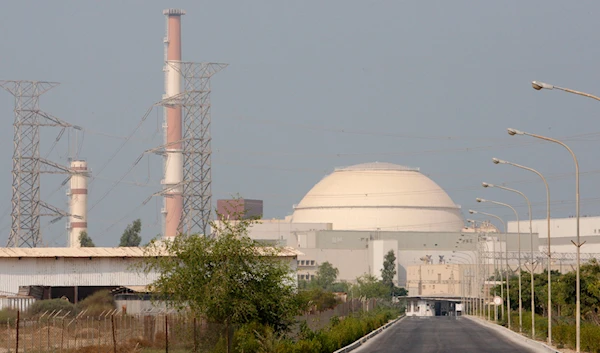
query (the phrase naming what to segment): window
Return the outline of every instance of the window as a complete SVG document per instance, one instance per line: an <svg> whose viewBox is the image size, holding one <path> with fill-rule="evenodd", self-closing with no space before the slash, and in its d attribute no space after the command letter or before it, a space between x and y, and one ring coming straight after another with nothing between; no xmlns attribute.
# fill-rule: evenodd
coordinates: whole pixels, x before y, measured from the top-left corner
<svg viewBox="0 0 600 353"><path fill-rule="evenodd" d="M309 261L311 262L311 266L314 266L315 262L314 260Z"/></svg>
<svg viewBox="0 0 600 353"><path fill-rule="evenodd" d="M441 274L439 273L437 274L438 280L438 282L441 282Z"/></svg>
<svg viewBox="0 0 600 353"><path fill-rule="evenodd" d="M314 275L310 275L310 279L313 280L315 276Z"/></svg>

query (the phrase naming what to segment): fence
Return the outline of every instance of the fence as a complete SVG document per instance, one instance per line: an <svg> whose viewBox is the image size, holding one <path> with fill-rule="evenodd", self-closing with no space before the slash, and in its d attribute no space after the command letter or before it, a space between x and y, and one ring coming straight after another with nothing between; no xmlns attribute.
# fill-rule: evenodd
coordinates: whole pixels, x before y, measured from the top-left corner
<svg viewBox="0 0 600 353"><path fill-rule="evenodd" d="M181 315L116 315L111 312L99 317L71 317L52 314L33 319L18 319L14 322L5 322L0 329L0 353L28 352L33 353L51 352L70 353L75 352L98 353L162 352L202 352L212 349L217 345L224 330L222 325L210 324L203 320Z"/></svg>
<svg viewBox="0 0 600 353"><path fill-rule="evenodd" d="M364 311L369 311L375 309L377 306L377 299L371 299L365 300L359 299L351 299L344 303L338 304L335 308L321 312L315 311L306 313L295 318L299 321L305 321L311 330L318 330L324 328L329 323L331 318L335 316L340 317L345 317L355 312Z"/></svg>
<svg viewBox="0 0 600 353"><path fill-rule="evenodd" d="M21 318L19 313L16 320L9 320L0 324L0 353L47 353L73 353L77 352L94 353L120 353L169 352L174 353L210 351L218 345L224 345L225 329L223 325L211 323L182 314L145 314L127 315L115 310L96 317L86 316L84 311L74 318L70 313L58 312L45 313L37 318ZM354 299L323 312L312 312L295 318L299 321L306 321L309 327L314 330L323 328L333 316L343 317L359 311L370 311L378 305L374 299L365 301Z"/></svg>
<svg viewBox="0 0 600 353"><path fill-rule="evenodd" d="M37 299L31 297L9 296L0 296L0 310L5 309L15 309L20 311L24 311L28 309Z"/></svg>

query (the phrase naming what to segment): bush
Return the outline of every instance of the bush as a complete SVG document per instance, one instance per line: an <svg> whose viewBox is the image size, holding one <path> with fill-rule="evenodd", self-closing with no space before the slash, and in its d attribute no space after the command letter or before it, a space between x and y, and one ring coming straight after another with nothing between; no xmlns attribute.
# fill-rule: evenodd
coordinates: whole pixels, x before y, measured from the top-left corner
<svg viewBox="0 0 600 353"><path fill-rule="evenodd" d="M0 325L8 323L12 324L13 326L16 321L17 317L17 310L15 309L2 309L4 310L0 310Z"/></svg>
<svg viewBox="0 0 600 353"><path fill-rule="evenodd" d="M237 352L252 353L329 353L341 348L353 342L383 325L393 318L399 316L399 311L387 308L369 312L364 312L341 319L335 316L330 320L330 324L325 329L314 331L310 330L305 322L300 322L300 331L297 340L286 339L276 334L273 329L256 323L244 325L237 330L234 337L234 346Z"/></svg>
<svg viewBox="0 0 600 353"><path fill-rule="evenodd" d="M87 297L83 300L79 302L76 306L79 311L87 310L85 314L87 316L99 316L103 312L105 312L116 309L116 305L113 297L108 290L100 290Z"/></svg>
<svg viewBox="0 0 600 353"><path fill-rule="evenodd" d="M581 325L581 350L584 351L594 353L600 353L600 326L585 323Z"/></svg>
<svg viewBox="0 0 600 353"><path fill-rule="evenodd" d="M309 310L313 308L319 311L323 311L334 308L337 304L341 303L339 299L336 299L335 295L331 292L326 291L320 288L315 288L310 290L305 291L301 291L298 295L298 299L300 303L300 307L304 310Z"/></svg>
<svg viewBox="0 0 600 353"><path fill-rule="evenodd" d="M63 299L51 299L49 300L39 300L32 304L29 310L30 315L35 315L42 314L45 312L51 313L52 311L57 312L61 310L61 315L71 313L68 315L72 316L76 314L76 309L74 305L67 300Z"/></svg>

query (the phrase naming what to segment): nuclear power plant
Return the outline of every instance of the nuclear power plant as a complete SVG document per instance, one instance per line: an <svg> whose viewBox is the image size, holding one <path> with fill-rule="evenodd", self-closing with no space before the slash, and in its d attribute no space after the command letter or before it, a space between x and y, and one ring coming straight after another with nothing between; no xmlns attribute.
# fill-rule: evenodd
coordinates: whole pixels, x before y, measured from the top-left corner
<svg viewBox="0 0 600 353"><path fill-rule="evenodd" d="M418 168L389 163L366 161L357 165L330 166L334 171L319 180L310 180L313 185L295 206L289 206L289 217L273 220L263 216L263 199L213 200L212 190L210 81L214 75L225 68L227 64L184 60L182 20L186 13L183 9L167 9L162 12L167 23L164 39L164 92L157 90L156 105L163 108L162 130L164 137L162 145L141 152L158 154L163 162L161 185L148 198L159 197L163 239L168 241L182 234L211 236L210 221L218 221L214 210L233 222L240 216L263 217L248 230L251 238L283 247L282 258L289 261L299 280L309 280L315 277L320 265L328 261L339 270L338 280L353 282L363 274L380 278L385 256L391 251L396 256L394 284L408 288L410 294L461 297L475 296L500 261L515 272L523 261L542 263L550 260L544 220L534 220L531 232L524 221L512 222L504 229L495 228L487 219L465 221L465 211L453 201L446 191ZM56 86L56 82L34 81L0 81L0 86L14 96L14 148L12 164L11 228L7 246L0 249L0 293L19 302L21 298L42 299L64 297L75 303L98 289L128 288L132 291L143 289L157 277L154 272L143 276L130 266L144 256L143 247L81 247L80 238L95 220L88 206L94 162L75 156L67 167L48 160L40 150L40 128L52 127L67 130L86 130L44 112L40 107L40 96ZM68 210L62 210L41 200L40 179L48 173L65 175L68 186ZM556 242L550 267L557 269L574 262L573 250L568 250L570 233L559 231L572 226L572 219L562 219L552 223L552 240ZM66 221L66 247L45 247L40 217L52 217L51 222ZM596 257L600 247L600 217L589 217L583 224L587 258Z"/></svg>

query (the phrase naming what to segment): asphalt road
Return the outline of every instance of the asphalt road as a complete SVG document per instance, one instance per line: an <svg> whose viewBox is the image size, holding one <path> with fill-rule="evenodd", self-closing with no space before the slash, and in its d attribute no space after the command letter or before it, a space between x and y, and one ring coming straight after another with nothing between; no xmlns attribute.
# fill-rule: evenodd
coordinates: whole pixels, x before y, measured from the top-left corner
<svg viewBox="0 0 600 353"><path fill-rule="evenodd" d="M488 352L493 353L508 352L512 353L523 352L535 352L530 349L512 341L491 329L464 317L407 317L393 325L351 353L414 353L418 352L429 353L458 352L462 353L475 352Z"/></svg>

